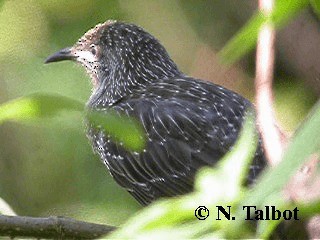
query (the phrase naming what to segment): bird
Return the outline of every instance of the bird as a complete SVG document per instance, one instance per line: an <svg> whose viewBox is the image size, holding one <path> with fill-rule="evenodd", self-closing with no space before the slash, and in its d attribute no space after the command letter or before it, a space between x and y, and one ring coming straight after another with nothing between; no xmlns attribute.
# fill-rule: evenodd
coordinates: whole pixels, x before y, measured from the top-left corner
<svg viewBox="0 0 320 240"><path fill-rule="evenodd" d="M92 93L86 105L88 109L106 113L111 110L137 120L141 125L146 135L146 141L144 149L140 152L131 151L127 149L120 143L116 141L101 127L88 123L87 134L94 151L100 158L116 182L125 189L142 205L147 205L160 198L179 196L191 192L194 188L195 175L198 169L205 166L215 166L223 156L232 149L238 137L244 121L246 112L254 106L251 102L235 92L208 81L193 78L181 72L162 44L153 36L137 25L113 20L109 20L97 25L88 31L71 47L65 48L48 57L44 63L58 62L64 60L72 60L84 67L90 77L93 86ZM266 165L266 160L260 140L247 177L248 184L252 184Z"/></svg>

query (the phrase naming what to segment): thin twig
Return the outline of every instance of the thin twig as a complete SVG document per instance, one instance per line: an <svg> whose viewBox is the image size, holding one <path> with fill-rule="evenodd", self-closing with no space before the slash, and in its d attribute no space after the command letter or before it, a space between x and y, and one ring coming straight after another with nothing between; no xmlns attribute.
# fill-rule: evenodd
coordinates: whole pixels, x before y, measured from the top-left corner
<svg viewBox="0 0 320 240"><path fill-rule="evenodd" d="M60 239L92 239L100 237L109 233L115 229L115 227L99 224L90 223L76 220L68 218L58 217L39 218L31 217L12 216L0 215L0 236L19 237L49 238Z"/></svg>
<svg viewBox="0 0 320 240"><path fill-rule="evenodd" d="M256 103L258 127L262 136L264 149L268 160L271 165L276 165L281 159L283 151L285 138L278 127L279 126L276 121L273 106L273 95L272 86L274 66L275 50L275 30L272 23L267 23L261 28L258 39L256 58L256 78L255 82L256 94ZM267 15L271 13L274 4L274 0L259 0L259 7L262 12Z"/></svg>

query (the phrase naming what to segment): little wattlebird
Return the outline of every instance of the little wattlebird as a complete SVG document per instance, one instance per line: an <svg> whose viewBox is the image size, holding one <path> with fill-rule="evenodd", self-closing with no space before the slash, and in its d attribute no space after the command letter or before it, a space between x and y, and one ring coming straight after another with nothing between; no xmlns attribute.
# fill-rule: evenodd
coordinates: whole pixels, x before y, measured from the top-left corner
<svg viewBox="0 0 320 240"><path fill-rule="evenodd" d="M231 149L237 138L241 129L246 110L253 105L246 99L234 92L209 82L188 77L179 70L164 48L157 39L136 25L113 21L108 21L89 30L73 47L63 49L47 58L46 63L64 60L73 60L84 66L93 81L93 92L87 104L87 108L103 112L112 109L123 114L136 119L141 123L147 136L145 148L142 152L132 152L126 149L119 143L115 142L100 128L89 124L87 134L93 146L94 151L98 154L115 180L131 194L142 204L147 204L161 197L169 197L187 193L192 191L196 170L203 166L213 166ZM248 184L252 183L266 163L260 143L248 173Z"/></svg>

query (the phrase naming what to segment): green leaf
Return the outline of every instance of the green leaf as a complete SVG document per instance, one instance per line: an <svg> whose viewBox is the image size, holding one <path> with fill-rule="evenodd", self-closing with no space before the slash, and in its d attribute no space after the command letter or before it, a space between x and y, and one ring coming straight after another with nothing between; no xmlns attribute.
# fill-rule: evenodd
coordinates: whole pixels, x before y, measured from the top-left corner
<svg viewBox="0 0 320 240"><path fill-rule="evenodd" d="M64 96L48 94L43 94L37 93L10 101L1 105L0 106L0 124L6 121L15 121L19 122L30 121L47 117L52 117L57 115L62 111L78 111L82 113L84 109L84 103L78 101ZM136 151L140 151L143 149L145 142L145 135L142 127L138 122L128 117L119 115L112 111L105 113L95 112L90 112L87 116L92 123L98 125L104 129L113 139L121 144L123 143L124 147L130 150Z"/></svg>
<svg viewBox="0 0 320 240"><path fill-rule="evenodd" d="M310 0L310 3L315 13L317 14L318 18L320 18L320 1L318 0Z"/></svg>
<svg viewBox="0 0 320 240"><path fill-rule="evenodd" d="M257 237L263 239L268 239L270 236L274 231L281 221L279 220L269 220L265 221L259 221L257 227ZM285 202L281 195L278 194L280 193L274 193L276 194L269 195L267 200L265 202L265 206L276 206L276 209L282 211L289 209L289 203Z"/></svg>
<svg viewBox="0 0 320 240"><path fill-rule="evenodd" d="M249 21L226 45L219 54L221 58L225 63L230 64L236 61L251 50L253 49L257 41L258 34L261 26L267 23L273 24L277 28L281 27L290 20L302 10L309 4L309 0L277 0L273 11L268 17L261 12L256 13Z"/></svg>
<svg viewBox="0 0 320 240"><path fill-rule="evenodd" d="M37 93L24 97L16 99L0 105L0 124L6 121L21 121L32 120L38 118L51 117L57 115L60 111L65 110L83 111L84 104L75 100L65 97L58 95L41 94Z"/></svg>
<svg viewBox="0 0 320 240"><path fill-rule="evenodd" d="M113 139L123 145L127 149L139 152L144 148L145 144L145 133L140 123L134 119L123 115L120 115L110 109L108 112L102 112L94 111L88 112L87 116L89 120L92 124L96 125L102 128L109 134L110 134Z"/></svg>
<svg viewBox="0 0 320 240"><path fill-rule="evenodd" d="M299 210L299 217L306 217L304 218L310 217L315 215L320 214L320 199L316 199L318 200L306 203L297 203L297 207Z"/></svg>

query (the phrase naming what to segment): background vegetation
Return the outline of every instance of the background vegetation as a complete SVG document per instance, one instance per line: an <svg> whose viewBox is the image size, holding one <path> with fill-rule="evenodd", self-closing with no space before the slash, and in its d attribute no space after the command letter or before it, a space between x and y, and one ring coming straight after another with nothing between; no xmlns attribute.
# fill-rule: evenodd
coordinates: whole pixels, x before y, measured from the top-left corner
<svg viewBox="0 0 320 240"><path fill-rule="evenodd" d="M13 0L0 2L0 103L36 92L44 92L55 93L85 102L91 91L90 82L83 69L76 66L72 63L64 63L45 66L43 62L48 55L60 49L71 45L90 28L108 19L117 19L138 24L154 35L162 42L181 69L189 75L209 80L235 90L252 99L253 95L252 79L254 70L254 54L249 54L236 66L229 68L222 67L218 61L217 53L251 16L256 8L256 1L218 0L214 1L144 0L114 0L104 1L78 0L60 1ZM62 215L84 220L116 225L121 223L141 208L126 192L116 185L96 156L92 152L85 135L81 114L65 112L58 116L22 123L6 122L0 126L0 196L20 215L42 216L55 215ZM318 30L318 20L310 9L305 9L288 26L279 32L277 47L278 56L276 68L275 83L276 104L278 116L286 130L293 131L303 119L315 101L319 91L318 60L314 60L318 53L320 37Z"/></svg>

